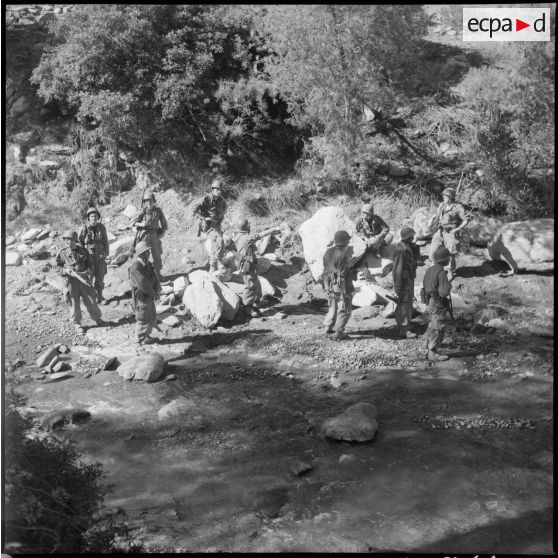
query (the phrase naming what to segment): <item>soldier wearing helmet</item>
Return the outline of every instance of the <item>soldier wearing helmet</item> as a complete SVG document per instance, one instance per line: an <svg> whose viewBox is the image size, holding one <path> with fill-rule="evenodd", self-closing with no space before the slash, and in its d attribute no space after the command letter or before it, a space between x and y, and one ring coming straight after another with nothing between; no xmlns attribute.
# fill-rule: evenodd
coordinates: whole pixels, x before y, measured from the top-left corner
<svg viewBox="0 0 558 558"><path fill-rule="evenodd" d="M347 248L351 237L346 231L340 230L335 233L332 246L327 249L324 255L323 262L324 266L323 279L324 288L327 292L329 303L329 309L324 321L327 334L334 334L334 338L338 340L346 339L347 335L343 333L352 311L352 294L354 290L347 252Z"/></svg>
<svg viewBox="0 0 558 558"><path fill-rule="evenodd" d="M194 214L200 216L200 224L198 234L205 233L207 240L206 244L209 255L210 272L216 271L218 267L218 262L222 259L224 246L223 245L222 222L227 209L227 204L221 193L221 182L218 180L214 180L211 185L211 192L203 198L201 202L194 208Z"/></svg>
<svg viewBox="0 0 558 558"><path fill-rule="evenodd" d="M157 274L153 266L149 260L150 246L145 240L137 242L135 249L136 257L129 268L129 277L132 295L132 307L135 313L136 320L135 339L137 353L144 349L144 344L154 340L149 336L153 328L157 326L157 319L155 307L155 300L159 298L161 287Z"/></svg>
<svg viewBox="0 0 558 558"><path fill-rule="evenodd" d="M430 253L430 260L434 262L433 255L441 245L449 250L450 254L449 281L453 280L456 272L456 257L465 241L463 228L469 223L469 218L462 204L455 201L457 191L453 188L447 188L442 192L443 200L439 206L434 219L434 224L438 227L432 238Z"/></svg>
<svg viewBox="0 0 558 558"><path fill-rule="evenodd" d="M395 316L398 334L409 339L417 338L417 335L409 330L413 310L414 284L420 251L419 247L414 242L415 231L410 227L406 226L401 229L400 234L401 241L396 245L393 258L393 267L392 274L395 293L397 297L397 304L395 312Z"/></svg>
<svg viewBox="0 0 558 558"><path fill-rule="evenodd" d="M67 230L61 235L67 245L59 251L56 257L56 270L66 278L66 300L71 305L70 316L78 334L84 334L84 329L81 324L82 313L80 303L81 297L88 312L97 325L102 326L107 325L101 318L102 313L97 303L95 290L90 282L92 264L90 255L87 250L77 243L78 236L75 231Z"/></svg>
<svg viewBox="0 0 558 558"><path fill-rule="evenodd" d="M427 349L427 359L433 362L448 360L448 356L438 352L441 345L445 335L447 316L450 309L450 303L449 299L451 290L451 285L444 267L450 263L451 257L451 253L447 248L440 246L433 255L434 265L427 269L423 281L423 287L421 293L422 302L427 304L427 311L430 315L430 320L426 331L424 335Z"/></svg>
<svg viewBox="0 0 558 558"><path fill-rule="evenodd" d="M256 242L266 236L280 232L280 229L272 228L253 234L250 233L250 224L246 218L242 218L237 221L235 229L229 249L235 253L237 266L243 278L244 286L244 290L241 294L241 298L247 315L251 317L257 317L259 313L256 307L261 299L262 294L261 285L257 273L257 253Z"/></svg>
<svg viewBox="0 0 558 558"><path fill-rule="evenodd" d="M356 231L362 236L370 250L379 256L382 245L387 245L393 240L393 236L390 232L389 225L379 216L374 214L374 209L372 204L368 203L363 205L360 216L356 224Z"/></svg>
<svg viewBox="0 0 558 558"><path fill-rule="evenodd" d="M150 191L146 191L143 196L142 203L142 208L136 215L134 219L136 230L136 235L134 245L143 240L146 241L150 248L153 261L153 266L159 280L161 279L162 259L162 239L168 228L168 224L161 208L157 207L154 194Z"/></svg>
<svg viewBox="0 0 558 558"><path fill-rule="evenodd" d="M78 242L88 251L92 265L91 272L97 296L97 302L103 302L104 278L107 272L106 259L109 253L109 244L105 226L100 221L102 217L96 208L92 207L86 211L86 222L82 227L78 235Z"/></svg>

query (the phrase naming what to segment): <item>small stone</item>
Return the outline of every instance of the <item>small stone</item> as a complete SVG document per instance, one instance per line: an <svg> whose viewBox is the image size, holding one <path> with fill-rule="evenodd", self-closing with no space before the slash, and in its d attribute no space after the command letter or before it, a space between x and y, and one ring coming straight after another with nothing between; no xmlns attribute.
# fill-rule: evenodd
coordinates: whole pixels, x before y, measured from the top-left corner
<svg viewBox="0 0 558 558"><path fill-rule="evenodd" d="M355 461L355 459L354 455L350 454L344 454L340 456L339 461L340 464L346 464L351 463Z"/></svg>
<svg viewBox="0 0 558 558"><path fill-rule="evenodd" d="M44 380L48 383L65 379L69 378L73 378L73 376L68 372L57 372L59 373L55 373L48 375Z"/></svg>
<svg viewBox="0 0 558 558"><path fill-rule="evenodd" d="M170 327L178 327L181 323L180 319L173 315L171 315L162 320L162 323Z"/></svg>
<svg viewBox="0 0 558 558"><path fill-rule="evenodd" d="M39 368L41 368L45 366L52 361L54 357L58 355L58 345L49 347L38 359L36 363Z"/></svg>
<svg viewBox="0 0 558 558"><path fill-rule="evenodd" d="M110 371L112 370L116 370L120 364L120 363L117 357L109 357L105 362L102 369Z"/></svg>
<svg viewBox="0 0 558 558"><path fill-rule="evenodd" d="M295 476L302 476L308 473L314 469L314 465L304 461L298 461L290 465L290 472Z"/></svg>

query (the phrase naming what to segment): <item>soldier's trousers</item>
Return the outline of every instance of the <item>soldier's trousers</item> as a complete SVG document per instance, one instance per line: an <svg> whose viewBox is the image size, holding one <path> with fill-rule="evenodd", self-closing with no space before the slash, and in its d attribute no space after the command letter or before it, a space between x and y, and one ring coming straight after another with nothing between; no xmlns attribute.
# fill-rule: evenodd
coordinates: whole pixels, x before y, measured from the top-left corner
<svg viewBox="0 0 558 558"><path fill-rule="evenodd" d="M414 281L411 280L404 283L401 292L398 292L398 300L395 312L395 317L398 330L409 328L413 313Z"/></svg>
<svg viewBox="0 0 558 558"><path fill-rule="evenodd" d="M157 322L156 312L154 299L151 298L145 301L140 300L136 300L136 307L135 311L136 323L136 328L135 333L137 342L143 343L150 334Z"/></svg>
<svg viewBox="0 0 558 558"><path fill-rule="evenodd" d="M438 229L432 238L429 257L430 261L434 264L433 256L435 252L439 247L444 246L450 253L450 261L449 268L452 272L456 270L456 256L459 251L459 241L453 231L441 233Z"/></svg>
<svg viewBox="0 0 558 558"><path fill-rule="evenodd" d="M222 233L213 228L207 232L205 245L209 256L209 271L212 272L218 270L218 263L222 260L224 249L224 242Z"/></svg>
<svg viewBox="0 0 558 558"><path fill-rule="evenodd" d="M339 333L343 333L347 323L349 321L352 311L352 296L347 294L335 294L329 293L329 309L324 319L324 326Z"/></svg>
<svg viewBox="0 0 558 558"><path fill-rule="evenodd" d="M97 303L96 297L96 293L93 287L84 284L77 279L70 277L69 280L69 287L72 304L71 305L70 316L73 323L79 325L81 322L82 314L80 304L80 298L82 299L89 314L94 321L98 321L101 317L102 313Z"/></svg>
<svg viewBox="0 0 558 558"><path fill-rule="evenodd" d="M424 335L427 347L429 351L437 352L441 345L445 336L447 316L447 310L439 308L440 309L435 309L429 308L430 320Z"/></svg>
<svg viewBox="0 0 558 558"><path fill-rule="evenodd" d="M145 236L141 239L146 241L149 245L151 250L151 255L153 263L153 267L156 272L159 279L161 279L162 259L162 242L160 236L156 230L147 230Z"/></svg>
<svg viewBox="0 0 558 558"><path fill-rule="evenodd" d="M253 305L261 300L262 296L261 284L257 275L247 274L243 274L244 288L243 292L241 293L241 297L243 305L248 308L252 307Z"/></svg>
<svg viewBox="0 0 558 558"><path fill-rule="evenodd" d="M90 253L91 259L93 263L91 270L92 274L93 284L98 298L100 298L102 294L104 287L104 278L107 272L107 267L106 262L104 256L94 252Z"/></svg>

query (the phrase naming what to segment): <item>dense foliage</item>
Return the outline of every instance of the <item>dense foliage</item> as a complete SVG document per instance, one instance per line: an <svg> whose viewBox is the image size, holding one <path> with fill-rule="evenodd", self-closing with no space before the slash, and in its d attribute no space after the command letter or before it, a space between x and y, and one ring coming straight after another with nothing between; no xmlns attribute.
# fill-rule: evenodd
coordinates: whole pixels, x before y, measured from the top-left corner
<svg viewBox="0 0 558 558"><path fill-rule="evenodd" d="M119 532L123 524L118 525L109 517L103 507L104 490L101 484L102 472L100 465L86 465L81 462L79 453L68 443L61 442L38 432L32 419L18 410L26 400L10 391L7 395L4 421L5 505L3 512L3 525L4 541L13 552L24 553L68 553L125 551L139 548L128 543L127 536L121 537Z"/></svg>

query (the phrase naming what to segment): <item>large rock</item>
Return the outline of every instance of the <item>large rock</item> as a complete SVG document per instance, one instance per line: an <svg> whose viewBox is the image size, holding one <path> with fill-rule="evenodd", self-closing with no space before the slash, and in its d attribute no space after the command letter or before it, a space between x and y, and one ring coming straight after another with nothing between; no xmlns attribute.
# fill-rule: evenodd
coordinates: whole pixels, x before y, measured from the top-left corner
<svg viewBox="0 0 558 558"><path fill-rule="evenodd" d="M133 249L134 236L130 235L121 238L110 244L110 254L109 258L112 263L116 263L116 260L122 259L121 256L127 256L123 261L129 256Z"/></svg>
<svg viewBox="0 0 558 558"><path fill-rule="evenodd" d="M436 227L432 223L435 212L430 211L427 207L420 207L412 214L409 220L409 223L415 231L415 236L416 240L425 240L431 238L436 231Z"/></svg>
<svg viewBox="0 0 558 558"><path fill-rule="evenodd" d="M534 271L546 271L554 269L554 219L548 218L507 223L500 228L488 246L488 251L491 258L495 260L505 260L515 272L520 269Z"/></svg>
<svg viewBox="0 0 558 558"><path fill-rule="evenodd" d="M154 382L160 379L164 372L165 361L163 356L158 353L148 353L150 354L134 357L120 365L117 370L118 374L126 380L132 380L150 382Z"/></svg>
<svg viewBox="0 0 558 558"><path fill-rule="evenodd" d="M134 205L127 205L125 209L123 210L122 214L129 218L130 219L134 217L137 214L138 210Z"/></svg>
<svg viewBox="0 0 558 558"><path fill-rule="evenodd" d="M474 246L485 247L492 241L500 228L505 224L503 220L481 216L475 216L468 224L466 228L464 229L469 239L469 243Z"/></svg>
<svg viewBox="0 0 558 558"><path fill-rule="evenodd" d="M199 269L192 272L188 275L188 279L191 284L203 283L204 281L212 279L208 271L201 269Z"/></svg>
<svg viewBox="0 0 558 558"><path fill-rule="evenodd" d="M262 293L262 298L266 296L275 296L275 287L271 284L267 278L261 276L257 276L260 282Z"/></svg>
<svg viewBox="0 0 558 558"><path fill-rule="evenodd" d="M193 282L186 288L182 299L185 306L201 325L208 328L214 326L223 314L224 302L214 281L208 276L207 278Z"/></svg>
<svg viewBox="0 0 558 558"><path fill-rule="evenodd" d="M188 278L185 276L180 276L173 281L173 291L176 297L181 298L182 298L183 295L185 290L189 283Z"/></svg>
<svg viewBox="0 0 558 558"><path fill-rule="evenodd" d="M59 352L58 350L59 344L52 346L45 350L37 360L36 363L39 368L42 368L46 366L51 362L53 358L58 356Z"/></svg>
<svg viewBox="0 0 558 558"><path fill-rule="evenodd" d="M340 415L327 420L323 425L322 430L325 437L343 441L354 442L352 441L363 442L368 441L373 439L378 428L377 418L377 409L373 404L363 402L353 405Z"/></svg>
<svg viewBox="0 0 558 558"><path fill-rule="evenodd" d="M298 229L303 245L304 257L315 280L319 280L323 272L323 257L328 247L332 245L335 232L345 229L352 237L348 249L350 266L354 265L364 254L366 246L362 238L355 234L355 225L341 208L334 206L329 206L320 209L308 220L302 223Z"/></svg>
<svg viewBox="0 0 558 558"><path fill-rule="evenodd" d="M31 229L22 235L21 239L24 243L25 242L33 241L41 232L41 229L37 228L32 228L34 229Z"/></svg>
<svg viewBox="0 0 558 558"><path fill-rule="evenodd" d="M240 306L241 302L239 295L226 284L219 281L214 281L217 293L221 298L223 303L222 316L225 320L232 321L235 317Z"/></svg>
<svg viewBox="0 0 558 558"><path fill-rule="evenodd" d="M17 252L6 252L5 255L5 265L8 266L20 266L22 263L22 259L21 255Z"/></svg>
<svg viewBox="0 0 558 558"><path fill-rule="evenodd" d="M265 257L259 257L257 260L257 273L261 275L265 273L270 269L271 265L271 261Z"/></svg>
<svg viewBox="0 0 558 558"><path fill-rule="evenodd" d="M378 299L376 291L365 281L356 280L358 281L354 281L355 292L354 292L352 300L352 305L358 307L368 307L374 305Z"/></svg>

